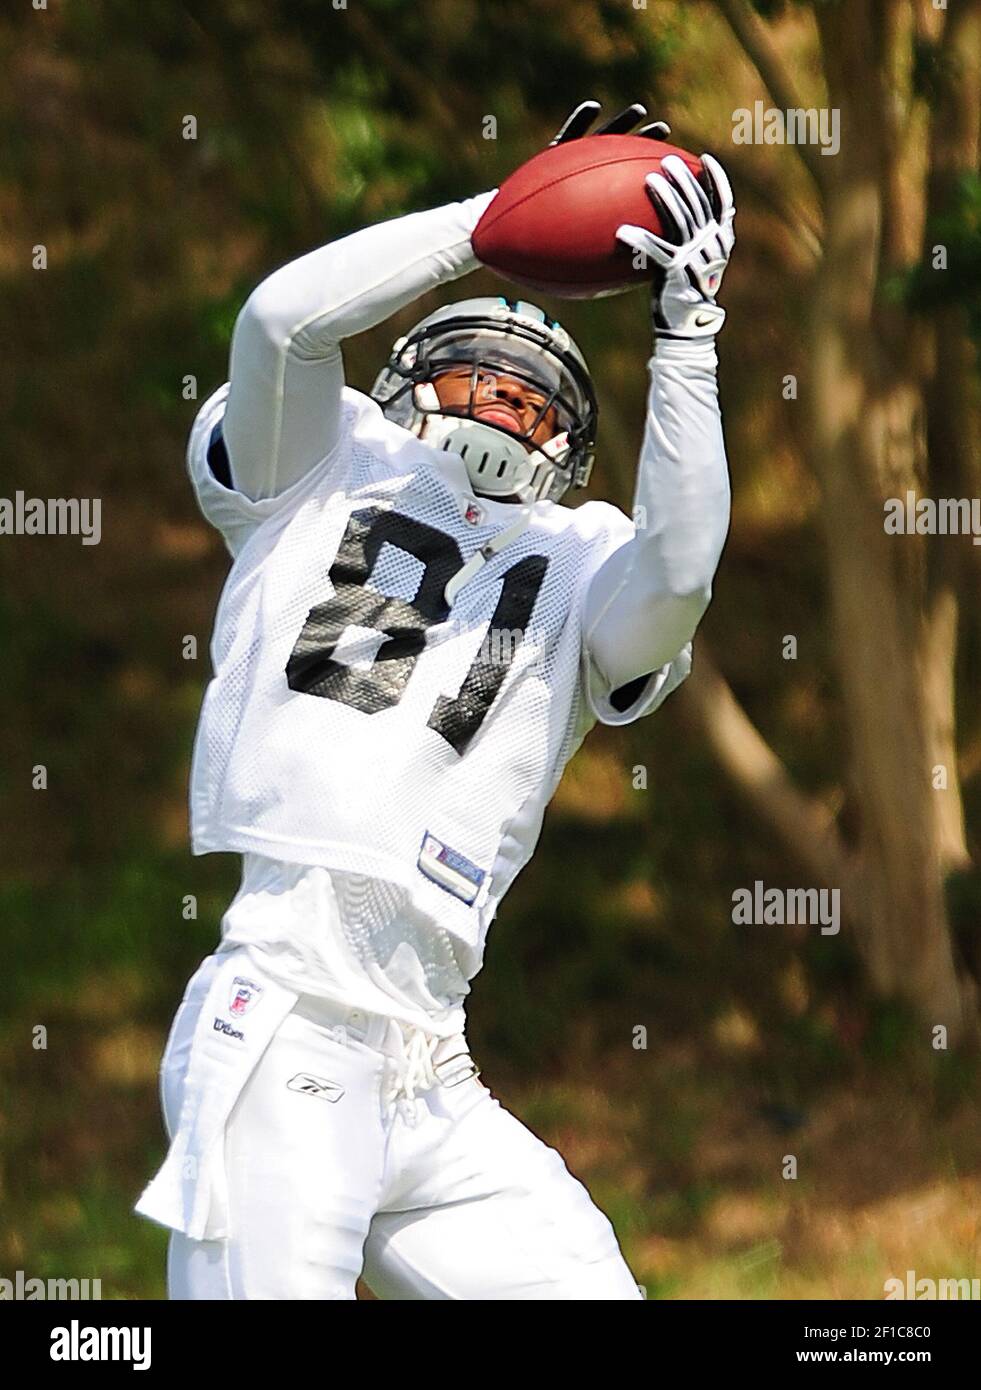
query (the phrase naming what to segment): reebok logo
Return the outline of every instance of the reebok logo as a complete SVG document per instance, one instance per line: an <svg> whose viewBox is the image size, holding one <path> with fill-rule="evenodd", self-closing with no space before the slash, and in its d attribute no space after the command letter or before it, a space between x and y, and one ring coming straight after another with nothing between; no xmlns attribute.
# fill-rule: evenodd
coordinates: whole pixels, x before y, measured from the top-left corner
<svg viewBox="0 0 981 1390"><path fill-rule="evenodd" d="M336 1103L344 1094L344 1088L337 1083L305 1073L298 1073L287 1083L288 1089Z"/></svg>

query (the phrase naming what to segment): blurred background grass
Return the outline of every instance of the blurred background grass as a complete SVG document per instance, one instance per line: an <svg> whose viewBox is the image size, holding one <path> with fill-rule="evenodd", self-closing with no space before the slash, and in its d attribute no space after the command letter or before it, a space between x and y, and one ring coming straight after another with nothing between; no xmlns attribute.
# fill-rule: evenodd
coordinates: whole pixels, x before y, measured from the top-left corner
<svg viewBox="0 0 981 1390"><path fill-rule="evenodd" d="M2 19L0 302L11 352L0 382L3 493L103 498L103 541L3 537L0 546L0 794L3 798L0 909L6 952L0 1028L0 1274L101 1278L105 1297L162 1297L164 1233L132 1215L132 1203L164 1153L155 1068L184 981L211 948L238 874L231 855L192 860L185 844L189 745L208 668L207 640L227 557L196 512L181 459L197 403L224 379L230 326L247 291L276 264L363 223L489 188L544 142L576 100L595 95L614 107L639 98L691 149L711 148L734 168L740 243L727 284L721 384L734 486L734 525L702 637L743 709L805 793L836 807L842 839L856 845L869 824L852 779L858 733L840 678L841 635L828 597L822 497L800 416L779 394L786 372L809 378L803 323L814 293L787 225L818 225L807 175L784 150L732 148L730 110L767 94L725 20L755 15L805 86L823 87L816 21L809 5L550 3L352 0L346 11L312 0L69 1ZM968 1028L961 1046L936 1052L916 997L875 980L852 924L835 938L807 928L734 928L729 914L736 886L811 884L810 866L720 762L697 706L678 694L654 720L589 735L553 802L537 856L506 899L469 1010L472 1049L499 1099L560 1151L612 1218L632 1267L652 1298L878 1297L891 1275L979 1276L977 1053ZM600 387L602 432L592 491L628 508L643 416L648 329L643 295L587 303L546 302L580 340ZM967 853L945 880L960 977L976 974L979 677L978 567L970 546L956 583L966 611L954 659ZM961 177L946 212L968 300L977 308L975 183ZM348 380L366 390L393 337L436 299L348 345ZM951 312L912 265L890 285L929 326ZM977 390L973 359L963 427L977 437ZM932 31L923 31L916 61L930 75ZM781 659L783 634L800 634L799 660ZM31 247L48 247L48 270L31 271ZM36 763L48 767L48 790L30 788ZM784 1155L798 1156L798 1180L781 1178ZM198 660L181 659L186 635L197 636ZM480 138L485 115L497 117L497 139ZM181 398L186 374L197 378L197 401ZM648 768L648 790L633 789L635 766ZM197 139L180 137L186 115L197 117ZM482 272L466 293L498 290Z"/></svg>

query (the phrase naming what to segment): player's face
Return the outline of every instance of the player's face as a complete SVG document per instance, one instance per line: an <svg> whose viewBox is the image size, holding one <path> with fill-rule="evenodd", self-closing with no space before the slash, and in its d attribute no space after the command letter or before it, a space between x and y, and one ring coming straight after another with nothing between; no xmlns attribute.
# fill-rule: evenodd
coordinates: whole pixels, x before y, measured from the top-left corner
<svg viewBox="0 0 981 1390"><path fill-rule="evenodd" d="M519 378L501 374L484 373L478 377L473 412L475 417L514 433L525 433L530 429L546 399L544 394ZM469 401L472 369L467 365L441 372L433 381L440 403L452 413L453 408L466 409ZM542 445L554 436L558 429L556 408L551 405L531 437L534 445Z"/></svg>

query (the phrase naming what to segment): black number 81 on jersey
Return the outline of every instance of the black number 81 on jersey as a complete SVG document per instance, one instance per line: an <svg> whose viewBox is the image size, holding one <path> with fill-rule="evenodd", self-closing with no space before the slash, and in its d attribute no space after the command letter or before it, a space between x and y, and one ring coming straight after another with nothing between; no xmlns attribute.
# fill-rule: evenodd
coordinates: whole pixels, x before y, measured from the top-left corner
<svg viewBox="0 0 981 1390"><path fill-rule="evenodd" d="M337 701L371 716L399 703L416 663L425 649L427 629L445 620L450 611L444 597L445 585L464 563L457 541L437 528L393 511L373 507L352 513L328 576L334 588L333 597L311 607L286 666L287 685L296 692ZM519 642L483 643L454 698L439 695L426 724L462 756L479 729L506 676ZM504 573L501 592L491 617L489 634L525 632L548 565L544 555L524 557ZM425 568L415 597L410 603L366 588L382 547L386 543L416 558ZM360 671L333 658L339 642L351 625L381 633L384 637L370 669Z"/></svg>

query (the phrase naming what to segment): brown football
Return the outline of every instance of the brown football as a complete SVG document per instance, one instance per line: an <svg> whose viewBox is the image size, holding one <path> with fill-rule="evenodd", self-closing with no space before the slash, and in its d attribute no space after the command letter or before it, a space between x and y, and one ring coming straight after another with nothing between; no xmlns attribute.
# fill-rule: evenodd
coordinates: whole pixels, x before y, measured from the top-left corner
<svg viewBox="0 0 981 1390"><path fill-rule="evenodd" d="M560 297L585 298L622 291L650 279L650 269L634 268L631 250L615 240L616 228L630 222L660 233L658 217L645 188L645 175L658 170L665 155L678 154L697 177L703 172L700 159L679 147L646 137L627 135L599 135L580 138L542 151L509 176L479 221L471 239L478 260L508 280Z"/></svg>

